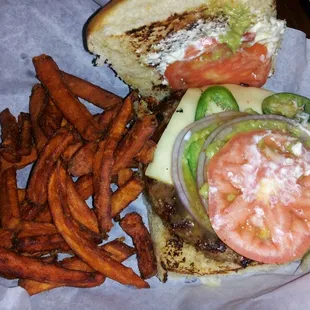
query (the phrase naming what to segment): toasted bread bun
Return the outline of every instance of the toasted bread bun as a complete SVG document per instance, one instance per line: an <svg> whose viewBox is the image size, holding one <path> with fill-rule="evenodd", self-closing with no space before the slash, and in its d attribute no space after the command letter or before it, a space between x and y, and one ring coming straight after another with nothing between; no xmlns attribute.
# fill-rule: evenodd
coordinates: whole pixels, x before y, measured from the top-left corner
<svg viewBox="0 0 310 310"><path fill-rule="evenodd" d="M164 225L159 216L152 210L151 205L148 208L148 218L150 230L154 246L155 254L157 262L158 277L160 281L165 282L167 281L168 277L192 276L197 277L205 277L206 281L210 276L230 276L257 273L271 272L286 266L273 264L264 264L256 262L252 262L245 268L237 264L229 262L221 262L208 258L201 252L196 250L194 246L183 242L169 231Z"/></svg>
<svg viewBox="0 0 310 310"><path fill-rule="evenodd" d="M141 60L150 50L150 48L168 36L191 25L203 16L205 19L205 12L213 11L215 6L217 9L226 5L246 5L250 10L253 15L253 19L258 19L264 16L275 16L275 0L262 0L260 1L252 0L178 0L167 1L168 0L113 0L100 11L91 21L87 29L87 42L89 50L93 53L100 56L99 63L107 61L124 81L133 87L138 89L142 95L149 96L151 95L161 99L170 93L169 86L163 84L163 76L152 66L146 64Z"/></svg>

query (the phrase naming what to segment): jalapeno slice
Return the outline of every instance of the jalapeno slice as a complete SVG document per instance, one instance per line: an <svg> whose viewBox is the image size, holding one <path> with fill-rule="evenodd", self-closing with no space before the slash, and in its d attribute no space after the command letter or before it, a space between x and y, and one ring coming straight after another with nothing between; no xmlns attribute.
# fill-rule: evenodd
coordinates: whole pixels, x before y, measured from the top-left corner
<svg viewBox="0 0 310 310"><path fill-rule="evenodd" d="M278 93L265 98L262 104L262 110L264 114L268 114L279 115L290 118L295 118L299 113L304 112L310 114L310 99L296 94L290 93Z"/></svg>
<svg viewBox="0 0 310 310"><path fill-rule="evenodd" d="M210 115L216 113L227 111L239 111L239 107L237 102L233 95L226 87L222 86L211 86L204 91L200 97L198 104L196 109L195 120L201 119L207 115Z"/></svg>

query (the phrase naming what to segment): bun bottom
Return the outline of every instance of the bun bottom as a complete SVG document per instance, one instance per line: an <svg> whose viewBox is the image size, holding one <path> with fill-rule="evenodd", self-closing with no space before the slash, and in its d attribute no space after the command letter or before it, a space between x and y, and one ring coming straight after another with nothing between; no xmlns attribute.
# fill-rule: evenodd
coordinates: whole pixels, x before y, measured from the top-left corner
<svg viewBox="0 0 310 310"><path fill-rule="evenodd" d="M167 229L160 218L152 209L147 200L143 197L144 203L148 209L148 219L150 231L154 245L158 271L157 277L163 282L167 281L168 277L186 277L190 276L195 277L206 277L206 280L210 279L214 276L237 276L252 273L263 273L276 271L280 268L288 266L288 265L265 264L256 262L251 263L245 268L237 264L229 262L219 262L208 258L201 252L196 250L195 247L189 244L185 243ZM285 274L293 272L290 267L288 272L283 271ZM296 268L295 264L300 262L294 262L294 271Z"/></svg>

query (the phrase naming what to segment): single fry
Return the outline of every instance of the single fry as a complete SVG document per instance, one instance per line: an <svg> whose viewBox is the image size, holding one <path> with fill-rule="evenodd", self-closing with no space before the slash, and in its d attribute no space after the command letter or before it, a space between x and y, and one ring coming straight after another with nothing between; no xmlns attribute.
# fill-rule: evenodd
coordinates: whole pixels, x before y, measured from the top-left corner
<svg viewBox="0 0 310 310"><path fill-rule="evenodd" d="M36 72L38 78L48 91L50 96L58 109L60 110L63 115L78 131L85 140L93 141L100 137L101 133L98 125L94 120L91 114L81 102L73 95L64 82L61 76L61 74L57 65L51 57L44 54L33 58L33 62Z"/></svg>
<svg viewBox="0 0 310 310"><path fill-rule="evenodd" d="M59 251L66 252L70 250L70 248L66 242L64 240L61 235L57 233L58 234L48 235L43 235L24 237L20 237L15 240L15 249L20 252L34 253L38 252L53 251Z"/></svg>
<svg viewBox="0 0 310 310"><path fill-rule="evenodd" d="M0 113L1 136L2 141L0 147L0 154L6 161L14 163L20 161L22 157L18 153L19 131L18 125L16 120L14 116L10 112L8 108L7 108Z"/></svg>
<svg viewBox="0 0 310 310"><path fill-rule="evenodd" d="M38 222L22 220L18 222L18 223L15 227L15 231L17 231L17 238L30 237L32 236L49 235L57 234L58 233L57 229L54 224L50 223Z"/></svg>
<svg viewBox="0 0 310 310"><path fill-rule="evenodd" d="M92 184L93 190L93 194L99 191L100 181L101 175L100 177L103 157L106 142L105 140L101 140L98 145L98 149L94 157L93 162L93 173L92 175L93 179Z"/></svg>
<svg viewBox="0 0 310 310"><path fill-rule="evenodd" d="M37 154L37 149L34 147L33 147L30 155L24 156L21 157L21 161L14 163L9 162L5 160L6 159L0 157L0 172L3 171L4 171L12 167L15 167L18 171L18 169L22 169L27 166L33 163L37 160L38 155Z"/></svg>
<svg viewBox="0 0 310 310"><path fill-rule="evenodd" d="M157 121L155 115L147 115L142 118L138 119L122 141L117 149L115 153L115 164L113 168L113 174L118 174L119 170L128 166L133 159L142 149L145 144L149 139L151 137L157 126Z"/></svg>
<svg viewBox="0 0 310 310"><path fill-rule="evenodd" d="M120 262L124 261L125 260L129 257L136 253L134 248L129 246L121 241L117 239L116 239L112 241L107 243L100 247L99 248L109 253L112 258Z"/></svg>
<svg viewBox="0 0 310 310"><path fill-rule="evenodd" d="M147 279L155 275L157 271L156 264L156 259L154 253L153 245L150 234L144 224L141 217L138 213L134 212L128 214L120 221L120 225L122 228L132 239L137 252L137 258L139 270L141 275L143 279Z"/></svg>
<svg viewBox="0 0 310 310"><path fill-rule="evenodd" d="M46 99L46 94L45 90L41 84L36 84L32 89L32 94L31 92L29 107L30 115L32 126L32 130L34 137L35 144L38 151L40 153L47 141L47 138L43 132L39 125L39 116L44 106Z"/></svg>
<svg viewBox="0 0 310 310"><path fill-rule="evenodd" d="M119 215L121 211L125 209L132 201L136 200L144 188L144 184L141 178L137 176L133 176L127 183L120 187L113 193L111 201L112 206L112 210L111 213L113 218L118 215Z"/></svg>
<svg viewBox="0 0 310 310"><path fill-rule="evenodd" d="M31 154L32 149L33 145L32 140L32 131L31 133L32 127L30 118L30 114L28 113L21 112L18 117L19 137L19 141L18 154L22 156L27 156Z"/></svg>
<svg viewBox="0 0 310 310"><path fill-rule="evenodd" d="M133 105L132 96L130 95L125 99L121 109L113 121L110 129L108 133L106 141L104 150L102 155L101 166L99 171L100 175L100 179L98 189L97 187L97 183L94 185L95 191L94 203L96 210L99 225L99 229L103 232L109 232L113 225L112 223L111 210L111 196L110 183L112 175L112 171L114 163L114 153L117 146L123 135L126 130L126 126L133 112Z"/></svg>
<svg viewBox="0 0 310 310"><path fill-rule="evenodd" d="M117 240L115 240L106 244L100 248L107 251L114 259L120 262L124 261L129 257L134 254L134 250L130 247L123 243ZM31 295L37 294L43 291L50 290L54 288L62 286L62 285L55 283L44 283L26 279L20 279L19 282L19 286L23 287ZM85 272L93 272L94 270L88 265L77 257L64 258L60 263L61 266L67 269L84 271ZM105 278L102 274L102 281L98 280L95 286L101 285L104 282Z"/></svg>
<svg viewBox="0 0 310 310"><path fill-rule="evenodd" d="M78 150L70 161L68 165L68 171L71 175L79 177L88 174L92 172L93 168L93 159L98 148L98 143L94 141L92 141L87 143Z"/></svg>
<svg viewBox="0 0 310 310"><path fill-rule="evenodd" d="M64 150L73 142L74 138L71 132L70 133L66 127L62 127L53 138L50 139L44 148L39 157L34 167L30 178L28 182L27 193L27 199L32 202L38 205L44 205L47 201L47 188L48 180L55 163L58 159Z"/></svg>
<svg viewBox="0 0 310 310"><path fill-rule="evenodd" d="M75 182L75 186L76 190L81 197L85 200L86 200L91 196L92 196L94 192L93 181L93 176L90 174L82 176Z"/></svg>
<svg viewBox="0 0 310 310"><path fill-rule="evenodd" d="M52 218L48 205L45 205L43 209L43 211L42 209L34 219L34 221L39 222L53 223L52 222Z"/></svg>
<svg viewBox="0 0 310 310"><path fill-rule="evenodd" d="M122 168L118 173L117 182L118 186L121 186L128 182L129 180L133 175L133 170L129 168Z"/></svg>
<svg viewBox="0 0 310 310"><path fill-rule="evenodd" d="M45 208L45 205L38 205L31 202L26 199L24 199L22 203L20 205L20 210L21 218L25 220L31 221L32 220Z"/></svg>
<svg viewBox="0 0 310 310"><path fill-rule="evenodd" d="M129 268L124 266L115 260L111 258L107 252L98 250L97 246L83 238L78 230L75 228L64 214L62 206L65 202L59 186L59 175L57 167L53 172L50 179L48 192L49 196L49 203L54 222L62 236L76 254L92 268L110 278L127 285L133 285L139 288L144 288L149 287L148 283L143 280L138 276Z"/></svg>
<svg viewBox="0 0 310 310"><path fill-rule="evenodd" d="M94 232L99 234L98 224L97 219L93 211L88 206L83 199L78 193L75 188L74 183L71 178L67 173L63 166L59 167L59 172L61 176L60 179L60 186L62 186L63 190L67 192L67 204L71 214L74 219L85 227Z"/></svg>
<svg viewBox="0 0 310 310"><path fill-rule="evenodd" d="M16 168L12 167L1 173L0 179L0 210L1 226L8 228L11 218L20 218L20 211L19 206L17 186L16 173Z"/></svg>
<svg viewBox="0 0 310 310"><path fill-rule="evenodd" d="M63 117L62 113L61 112L55 105L50 97L48 97L44 106L39 116L39 124L42 130L47 138L51 138L57 131L60 128Z"/></svg>
<svg viewBox="0 0 310 310"><path fill-rule="evenodd" d="M83 146L83 142L79 141L76 142L68 146L62 154L61 156L64 162L68 163L79 149Z"/></svg>
<svg viewBox="0 0 310 310"><path fill-rule="evenodd" d="M113 107L112 109L104 111L101 115L98 116L98 122L100 129L105 131L108 130L114 118L115 118L119 111L122 105L121 106L121 101L120 103Z"/></svg>
<svg viewBox="0 0 310 310"><path fill-rule="evenodd" d="M26 191L25 189L21 189L19 187L17 191L18 195L18 201L20 205L24 200L26 195Z"/></svg>
<svg viewBox="0 0 310 310"><path fill-rule="evenodd" d="M0 228L0 247L3 247L7 249L11 249L13 246L13 242L15 237L15 233L11 230L8 230L4 228Z"/></svg>
<svg viewBox="0 0 310 310"><path fill-rule="evenodd" d="M123 99L118 96L93 84L73 75L66 73L62 71L61 74L63 80L73 94L101 108L105 109L110 108L120 103Z"/></svg>
<svg viewBox="0 0 310 310"><path fill-rule="evenodd" d="M54 282L72 286L83 287L88 287L90 283L97 282L98 278L98 274L94 273L85 273L85 272L69 270L61 267L55 264L50 264L42 262L40 259L33 258L19 255L12 251L4 248L0 247L0 273L8 274L17 278L21 278L30 279L42 282Z"/></svg>
<svg viewBox="0 0 310 310"><path fill-rule="evenodd" d="M152 140L148 140L143 147L140 152L136 155L134 159L139 162L145 165L148 164L153 161L154 155L156 148L157 144L153 141Z"/></svg>

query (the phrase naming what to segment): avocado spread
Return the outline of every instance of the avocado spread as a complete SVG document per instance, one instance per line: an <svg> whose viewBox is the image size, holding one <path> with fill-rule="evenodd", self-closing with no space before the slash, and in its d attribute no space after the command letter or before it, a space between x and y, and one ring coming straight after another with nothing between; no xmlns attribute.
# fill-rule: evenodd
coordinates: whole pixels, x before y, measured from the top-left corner
<svg viewBox="0 0 310 310"><path fill-rule="evenodd" d="M226 43L232 50L234 53L238 49L241 44L242 37L246 30L250 27L251 21L250 13L248 8L244 6L231 7L227 4L224 8L224 12L229 16L229 22L230 30L224 35L220 36L220 43Z"/></svg>
<svg viewBox="0 0 310 310"><path fill-rule="evenodd" d="M227 33L222 35L219 39L220 43L226 43L231 49L234 54L241 44L242 37L247 30L251 26L251 22L252 16L248 7L244 5L233 3L230 1L224 1L225 5L222 4L219 8L219 4L217 0L211 0L208 5L208 9L205 10L205 17L214 16L218 16L222 15L223 17L228 18L228 22L230 29Z"/></svg>

